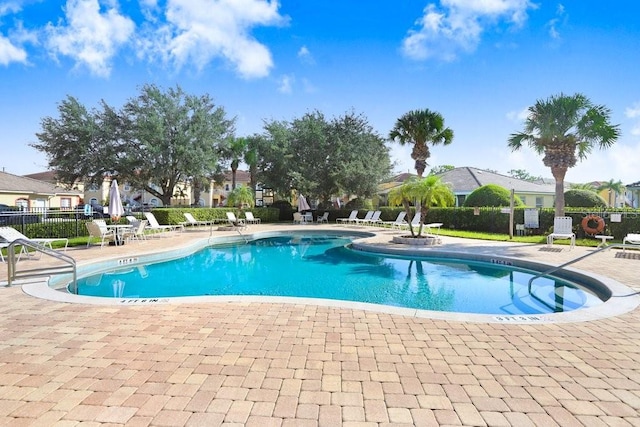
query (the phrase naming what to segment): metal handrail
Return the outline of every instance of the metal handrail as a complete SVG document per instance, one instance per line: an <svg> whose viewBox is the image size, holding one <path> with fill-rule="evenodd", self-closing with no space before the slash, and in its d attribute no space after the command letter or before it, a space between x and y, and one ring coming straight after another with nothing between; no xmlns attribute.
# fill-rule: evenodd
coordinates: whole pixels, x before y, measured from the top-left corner
<svg viewBox="0 0 640 427"><path fill-rule="evenodd" d="M17 239L10 243L7 249L8 279L8 285L11 286L15 279L48 276L55 274L72 273L72 289L74 293L77 286L77 275L76 262L71 256L48 248L38 243L29 240L21 239ZM21 253L26 250L25 247L57 259L68 265L41 267L24 270L17 272L16 265ZM15 246L21 246L20 251L17 256Z"/></svg>
<svg viewBox="0 0 640 427"><path fill-rule="evenodd" d="M621 248L623 249L628 246L624 244L613 244L598 248L594 252L590 252L586 254L569 261L545 271L537 274L530 278L528 282L528 290L531 294L531 288L532 282L536 279L541 277L546 276L567 266L575 263L588 257L606 250L614 248Z"/></svg>

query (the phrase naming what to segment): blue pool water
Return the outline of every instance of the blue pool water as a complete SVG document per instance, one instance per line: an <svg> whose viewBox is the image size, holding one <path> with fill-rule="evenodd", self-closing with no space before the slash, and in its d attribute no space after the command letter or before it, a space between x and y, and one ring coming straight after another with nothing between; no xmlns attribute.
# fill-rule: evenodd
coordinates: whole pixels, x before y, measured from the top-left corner
<svg viewBox="0 0 640 427"><path fill-rule="evenodd" d="M586 289L556 278L537 278L530 294L527 285L532 272L508 266L459 260L404 258L363 253L345 247L350 241L350 237L325 235L299 235L293 234L230 245L209 247L187 257L170 261L132 267L83 278L78 281L78 294L84 295L123 298L156 298L182 296L221 295L252 295L321 298L363 302L419 309L484 314L539 314L568 311L595 305L602 302L596 295Z"/></svg>

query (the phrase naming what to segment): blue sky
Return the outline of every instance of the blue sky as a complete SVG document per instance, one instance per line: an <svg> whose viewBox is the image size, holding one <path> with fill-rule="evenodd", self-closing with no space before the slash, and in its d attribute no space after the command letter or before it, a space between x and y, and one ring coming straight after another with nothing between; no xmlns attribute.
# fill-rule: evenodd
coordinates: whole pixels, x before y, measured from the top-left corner
<svg viewBox="0 0 640 427"><path fill-rule="evenodd" d="M410 110L427 108L440 112L455 135L452 145L433 147L429 165L475 166L503 172L521 168L536 176L551 177L540 156L528 150L512 153L507 146L508 135L522 129L526 108L538 100L561 93L581 93L612 110L612 122L620 125L622 136L611 150L593 152L589 158L568 171L567 182L617 179L626 184L640 180L640 2L633 0L616 1L578 0L559 2L516 0L280 0L68 0L0 0L0 167L16 175L46 171L46 158L27 144L35 141L42 117L57 117L57 104L70 94L88 107L97 107L101 99L118 108L143 85L150 82L165 88L178 85L194 95L207 93L236 120L237 137L262 132L263 120L290 120L317 109L330 118L352 111L363 114L381 136L386 137L399 116ZM396 172L414 171L409 148L390 143Z"/></svg>

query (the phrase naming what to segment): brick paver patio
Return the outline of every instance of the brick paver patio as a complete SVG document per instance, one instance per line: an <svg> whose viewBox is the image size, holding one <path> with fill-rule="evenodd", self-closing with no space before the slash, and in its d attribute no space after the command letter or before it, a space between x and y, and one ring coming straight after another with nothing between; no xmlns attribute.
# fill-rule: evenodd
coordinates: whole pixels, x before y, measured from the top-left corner
<svg viewBox="0 0 640 427"><path fill-rule="evenodd" d="M513 324L450 321L402 316L368 311L299 304L255 303L209 303L113 306L53 302L24 294L19 286L0 288L0 424L18 426L126 425L131 426L318 426L537 425L640 426L640 309L615 317L590 322ZM209 233L186 231L180 235L117 247L69 249L68 253L80 261L118 256L176 246ZM444 245L460 250L490 251L559 262L579 255L584 248L549 253L538 246L465 241L444 237ZM639 260L617 258L612 250L577 263L575 267L612 277L636 290L640 289ZM0 281L7 278L6 266L0 264ZM389 239L389 231L381 234L381 245ZM249 231L269 228L254 226Z"/></svg>

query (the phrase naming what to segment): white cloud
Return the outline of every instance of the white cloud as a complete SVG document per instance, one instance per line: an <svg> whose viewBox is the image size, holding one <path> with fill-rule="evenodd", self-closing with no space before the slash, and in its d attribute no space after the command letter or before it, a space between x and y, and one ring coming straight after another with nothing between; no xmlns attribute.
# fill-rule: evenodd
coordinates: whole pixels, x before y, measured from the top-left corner
<svg viewBox="0 0 640 427"><path fill-rule="evenodd" d="M27 57L27 53L23 48L15 46L8 38L0 36L0 65L7 65L13 62L19 62L26 63Z"/></svg>
<svg viewBox="0 0 640 427"><path fill-rule="evenodd" d="M436 4L430 4L425 7L423 16L416 22L418 29L409 31L407 37L403 40L402 49L405 55L416 60L423 60L434 58L449 61L454 60L460 52L472 52L480 42L481 36L484 31L502 21L519 26L527 19L527 10L536 7L528 0L441 0L439 9Z"/></svg>
<svg viewBox="0 0 640 427"><path fill-rule="evenodd" d="M9 63L16 62L27 63L27 54L26 50L16 44L15 37L13 41L9 38L1 34L0 34L0 65L8 65ZM0 17L10 14L17 13L22 9L18 2L4 2L0 4Z"/></svg>
<svg viewBox="0 0 640 427"><path fill-rule="evenodd" d="M279 3L275 0L168 0L166 10L166 24L162 27L149 30L140 43L146 56L159 56L164 62L173 64L178 69L188 64L193 64L196 68L201 69L215 58L222 58L229 62L243 78L257 78L267 76L274 65L269 49L250 35L250 31L254 26L283 25L288 20L278 13Z"/></svg>
<svg viewBox="0 0 640 427"><path fill-rule="evenodd" d="M506 114L507 119L513 122L517 122L519 123L525 121L528 116L529 112L529 111L528 107L525 108L519 111L511 111Z"/></svg>
<svg viewBox="0 0 640 427"><path fill-rule="evenodd" d="M135 25L132 20L120 14L114 5L101 14L99 0L68 0L65 8L66 24L54 25L50 23L47 27L48 39L47 44L54 56L58 54L67 56L76 61L76 66L84 65L95 75L106 77L111 73L111 61L120 46L126 43L134 31Z"/></svg>
<svg viewBox="0 0 640 427"><path fill-rule="evenodd" d="M295 81L295 77L290 75L285 75L281 77L280 82L278 89L279 92L283 93L288 94L292 93L292 85Z"/></svg>
<svg viewBox="0 0 640 427"><path fill-rule="evenodd" d="M302 46L299 50L297 55L300 60L304 63L309 64L314 64L315 62L314 58L309 50L306 46Z"/></svg>
<svg viewBox="0 0 640 427"><path fill-rule="evenodd" d="M552 19L546 24L549 29L549 34L552 39L557 40L561 39L560 32L558 27L562 25L566 22L567 18L563 4L558 4L556 11L556 17Z"/></svg>
<svg viewBox="0 0 640 427"><path fill-rule="evenodd" d="M625 111L625 116L629 118L636 118L640 117L640 102L636 103L631 107L626 108Z"/></svg>

